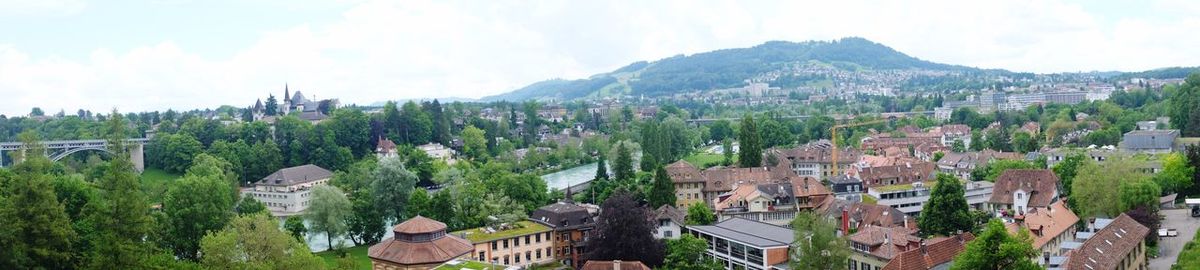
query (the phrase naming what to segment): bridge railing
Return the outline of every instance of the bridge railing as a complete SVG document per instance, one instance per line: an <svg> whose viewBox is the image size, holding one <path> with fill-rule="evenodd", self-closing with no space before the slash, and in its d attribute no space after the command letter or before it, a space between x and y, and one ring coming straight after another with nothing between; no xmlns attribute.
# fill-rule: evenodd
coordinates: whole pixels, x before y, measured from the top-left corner
<svg viewBox="0 0 1200 270"><path fill-rule="evenodd" d="M47 148L52 149L66 148L83 147L102 146L107 145L107 140L60 140L56 141L45 141L40 143ZM24 143L20 142L0 142L0 150L7 151L18 150L24 147ZM147 143L150 139L142 138L126 139L126 143L130 143L143 144Z"/></svg>

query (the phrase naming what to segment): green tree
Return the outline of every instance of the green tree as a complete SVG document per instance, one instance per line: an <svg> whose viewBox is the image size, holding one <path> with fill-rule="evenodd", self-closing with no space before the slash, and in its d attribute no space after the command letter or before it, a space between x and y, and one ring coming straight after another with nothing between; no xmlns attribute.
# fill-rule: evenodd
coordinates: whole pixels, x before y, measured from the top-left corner
<svg viewBox="0 0 1200 270"><path fill-rule="evenodd" d="M995 270L1006 269L1040 269L1042 268L1030 259L1039 254L1032 246L1032 240L1027 230L1021 230L1019 234L1015 236L1009 234L1002 222L997 219L993 219L987 223L984 230L975 239L968 243L964 251L956 257L950 269L956 270L977 269Z"/></svg>
<svg viewBox="0 0 1200 270"><path fill-rule="evenodd" d="M234 218L227 227L220 231L208 234L201 241L200 245L202 256L200 262L203 267L209 269L325 269L324 261L310 252L307 246L290 235L280 230L277 220L265 214L255 214Z"/></svg>
<svg viewBox="0 0 1200 270"><path fill-rule="evenodd" d="M166 216L167 222L166 227L168 236L164 239L176 257L192 260L198 259L199 243L202 237L209 233L221 230L234 215L233 208L233 197L227 196L231 191L230 183L212 175L199 176L195 175L189 175L179 180L177 184L169 189L163 202L163 212Z"/></svg>
<svg viewBox="0 0 1200 270"><path fill-rule="evenodd" d="M659 207L663 205L674 205L676 201L675 191L673 183L665 168L660 166L656 169L651 188L649 193L648 200L651 208L657 209Z"/></svg>
<svg viewBox="0 0 1200 270"><path fill-rule="evenodd" d="M983 139L981 132L977 130L973 130L971 137L971 143L969 147L971 151L980 151L984 149L984 145L987 144Z"/></svg>
<svg viewBox="0 0 1200 270"><path fill-rule="evenodd" d="M1024 132L1017 132L1013 134L1012 139L1013 149L1018 152L1023 153L1033 152L1038 150L1038 141L1034 138L1028 133Z"/></svg>
<svg viewBox="0 0 1200 270"><path fill-rule="evenodd" d="M725 138L722 142L722 151L723 157L722 166L729 166L733 164L734 157L734 153L732 145L732 141L728 138Z"/></svg>
<svg viewBox="0 0 1200 270"><path fill-rule="evenodd" d="M974 231L975 225L970 217L969 208L964 196L964 187L958 179L950 175L939 173L937 177L937 182L930 194L930 199L926 202L918 219L918 223L921 233L926 236L935 235L949 236L961 232Z"/></svg>
<svg viewBox="0 0 1200 270"><path fill-rule="evenodd" d="M86 218L93 232L88 235L90 243L94 245L90 257L90 268L137 269L145 267L146 259L150 257L154 245L146 240L155 226L154 221L150 216L150 205L141 189L137 174L124 146L125 129L126 124L122 116L114 111L105 124L112 158L102 177L96 181L99 192L98 198L87 205L85 212L90 213Z"/></svg>
<svg viewBox="0 0 1200 270"><path fill-rule="evenodd" d="M0 229L0 246L0 268L15 269L73 269L76 255L72 253L76 240L76 233L62 203L60 203L51 182L51 178L47 173L52 165L50 161L40 154L33 154L14 167L15 177L7 181L0 181L0 211L0 220L5 220L4 229Z"/></svg>
<svg viewBox="0 0 1200 270"><path fill-rule="evenodd" d="M348 196L351 203L351 215L346 217L347 231L348 238L356 245L374 244L381 240L385 232L386 222L387 218L383 213L382 209L377 206L370 190L355 190Z"/></svg>
<svg viewBox="0 0 1200 270"><path fill-rule="evenodd" d="M330 250L333 250L332 238L345 234L347 231L346 217L352 215L352 206L349 200L341 190L333 186L326 185L314 188L311 192L310 204L305 213L305 218L311 225L310 231L325 233Z"/></svg>
<svg viewBox="0 0 1200 270"><path fill-rule="evenodd" d="M287 218L283 227L288 233L298 241L303 242L307 233L307 229L304 223L304 220L299 216L291 216Z"/></svg>
<svg viewBox="0 0 1200 270"><path fill-rule="evenodd" d="M850 252L848 241L837 235L837 225L830 219L811 211L800 211L791 223L795 236L789 252L789 263L792 269L846 269L846 265Z"/></svg>
<svg viewBox="0 0 1200 270"><path fill-rule="evenodd" d="M606 180L609 178L607 165L606 165L604 156L602 154L598 156L597 165L597 169L593 180Z"/></svg>
<svg viewBox="0 0 1200 270"><path fill-rule="evenodd" d="M687 210L687 215L685 218L686 225L710 225L716 221L716 217L712 210L704 202L698 202L689 206Z"/></svg>
<svg viewBox="0 0 1200 270"><path fill-rule="evenodd" d="M705 255L707 248L707 244L704 240L688 234L683 234L677 239L667 240L666 246L666 253L664 261L663 269L689 270L715 270L724 269L723 265L715 260Z"/></svg>
<svg viewBox="0 0 1200 270"><path fill-rule="evenodd" d="M1153 179L1162 189L1166 193L1172 193L1186 190L1192 186L1195 173L1195 169L1189 164L1187 159L1184 155L1177 153L1172 153L1163 157L1163 166L1162 171L1155 175Z"/></svg>
<svg viewBox="0 0 1200 270"><path fill-rule="evenodd" d="M272 95L271 96L270 94L264 107L266 115L271 116L277 115L279 106L277 99Z"/></svg>
<svg viewBox="0 0 1200 270"><path fill-rule="evenodd" d="M264 204L259 201L251 196L247 195L240 200L235 207L235 210L238 215L246 215L262 213L269 213Z"/></svg>
<svg viewBox="0 0 1200 270"><path fill-rule="evenodd" d="M709 132L710 140L715 142L724 140L728 138L733 138L735 134L731 123L727 120L718 120L709 125Z"/></svg>
<svg viewBox="0 0 1200 270"><path fill-rule="evenodd" d="M1141 162L1127 158L1113 157L1101 163L1088 162L1079 167L1078 172L1072 183L1071 195L1068 199L1072 209L1081 217L1100 216L1115 217L1122 212L1121 192L1114 192L1113 188L1120 188L1122 182L1133 182L1148 181L1149 176L1137 169L1142 166Z"/></svg>
<svg viewBox="0 0 1200 270"><path fill-rule="evenodd" d="M463 149L465 154L469 157L478 160L482 160L488 156L487 141L484 131L471 125L464 128L461 134L463 142Z"/></svg>
<svg viewBox="0 0 1200 270"><path fill-rule="evenodd" d="M1157 209L1158 205L1158 201L1161 194L1161 188L1155 182L1148 179L1143 178L1141 179L1134 179L1120 182L1118 189L1120 205L1118 211L1123 213L1133 209L1139 206L1144 206Z"/></svg>
<svg viewBox="0 0 1200 270"><path fill-rule="evenodd" d="M1072 184L1077 174L1078 170L1084 163L1089 161L1083 154L1075 153L1066 156L1063 160L1053 166L1053 170L1060 179L1062 188L1062 195L1065 197L1069 197L1071 193Z"/></svg>
<svg viewBox="0 0 1200 270"><path fill-rule="evenodd" d="M380 208L387 219L395 222L404 221L405 207L409 199L409 196L417 181L417 175L406 169L403 163L399 158L394 157L390 157L379 160L379 165L372 174L372 184L373 196L376 200L376 207Z"/></svg>
<svg viewBox="0 0 1200 270"><path fill-rule="evenodd" d="M374 141L370 134L371 129L370 126L368 116L358 109L352 108L344 108L335 110L330 121L322 122L322 125L329 125L335 137L335 141L339 146L346 147L352 152L355 157L361 157L372 152L374 148Z"/></svg>
<svg viewBox="0 0 1200 270"><path fill-rule="evenodd" d="M741 121L741 129L738 135L739 147L738 157L740 167L757 167L762 165L762 149L761 138L754 119L751 115L747 114Z"/></svg>
<svg viewBox="0 0 1200 270"><path fill-rule="evenodd" d="M410 216L416 216L433 217L435 212L441 210L432 209L432 200L427 191L422 188L415 188L409 196L408 209L407 214Z"/></svg>
<svg viewBox="0 0 1200 270"><path fill-rule="evenodd" d="M976 168L972 173L973 180L978 181L986 181L993 182L1005 171L1012 169L1041 169L1029 162L1022 160L998 159L988 163L985 166Z"/></svg>
<svg viewBox="0 0 1200 270"><path fill-rule="evenodd" d="M1186 78L1185 83L1179 86L1177 90L1170 98L1168 103L1169 109L1169 115L1173 126L1181 131L1181 135L1187 137L1195 137L1200 136L1200 110L1196 110L1200 105L1200 73L1193 73Z"/></svg>
<svg viewBox="0 0 1200 270"><path fill-rule="evenodd" d="M618 143L616 158L614 161L614 178L617 180L630 180L634 178L635 173L634 173L632 157L630 152L626 147L626 143Z"/></svg>

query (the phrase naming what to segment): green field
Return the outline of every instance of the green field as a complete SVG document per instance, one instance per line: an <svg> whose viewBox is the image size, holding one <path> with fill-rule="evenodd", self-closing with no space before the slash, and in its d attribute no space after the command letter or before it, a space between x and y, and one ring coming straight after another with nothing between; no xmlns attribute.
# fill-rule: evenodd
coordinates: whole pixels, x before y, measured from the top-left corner
<svg viewBox="0 0 1200 270"><path fill-rule="evenodd" d="M347 248L346 249L347 254L355 263L355 269L367 270L371 269L371 263L367 253L369 246L365 245ZM331 251L322 251L315 254L323 259L330 268L336 268L338 256L337 252Z"/></svg>
<svg viewBox="0 0 1200 270"><path fill-rule="evenodd" d="M719 164L724 160L724 156L720 154L714 154L708 153L700 152L684 157L683 159L694 166L702 169L708 167L706 164ZM736 163L737 162L737 158L736 154L733 158L733 162Z"/></svg>
<svg viewBox="0 0 1200 270"><path fill-rule="evenodd" d="M173 174L160 169L150 168L146 168L144 172L141 175L141 183L143 190L150 199L152 203L160 203L170 184L175 180L181 177L181 175Z"/></svg>

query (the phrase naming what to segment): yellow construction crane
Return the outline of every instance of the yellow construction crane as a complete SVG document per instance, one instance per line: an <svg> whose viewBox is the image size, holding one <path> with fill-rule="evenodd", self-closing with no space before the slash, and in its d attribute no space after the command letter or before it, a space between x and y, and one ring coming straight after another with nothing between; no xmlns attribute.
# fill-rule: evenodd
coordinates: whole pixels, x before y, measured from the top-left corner
<svg viewBox="0 0 1200 270"><path fill-rule="evenodd" d="M837 131L840 128L844 128L861 126L881 123L889 121L888 119L877 119L879 120L874 120L856 123L851 123L835 125L830 128L831 132L832 150L832 176L837 176L839 172L838 163L839 147L837 142L838 138Z"/></svg>

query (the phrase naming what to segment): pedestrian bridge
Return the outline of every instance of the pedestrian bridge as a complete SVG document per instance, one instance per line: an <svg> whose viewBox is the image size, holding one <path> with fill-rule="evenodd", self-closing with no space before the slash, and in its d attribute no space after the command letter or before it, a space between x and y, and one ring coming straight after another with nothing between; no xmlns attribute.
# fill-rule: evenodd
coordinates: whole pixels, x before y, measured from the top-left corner
<svg viewBox="0 0 1200 270"><path fill-rule="evenodd" d="M46 150L47 157L52 161L58 161L74 153L85 151L98 151L109 153L107 140L65 140L61 141L48 141L40 142ZM132 139L127 139L125 143L129 149L130 159L134 164L135 168L140 172L144 170L144 146L149 140L145 138L136 138ZM22 151L26 146L20 142L0 142L0 157L7 157L8 153L14 151ZM4 158L0 158L0 167L5 167L19 161L6 162Z"/></svg>

